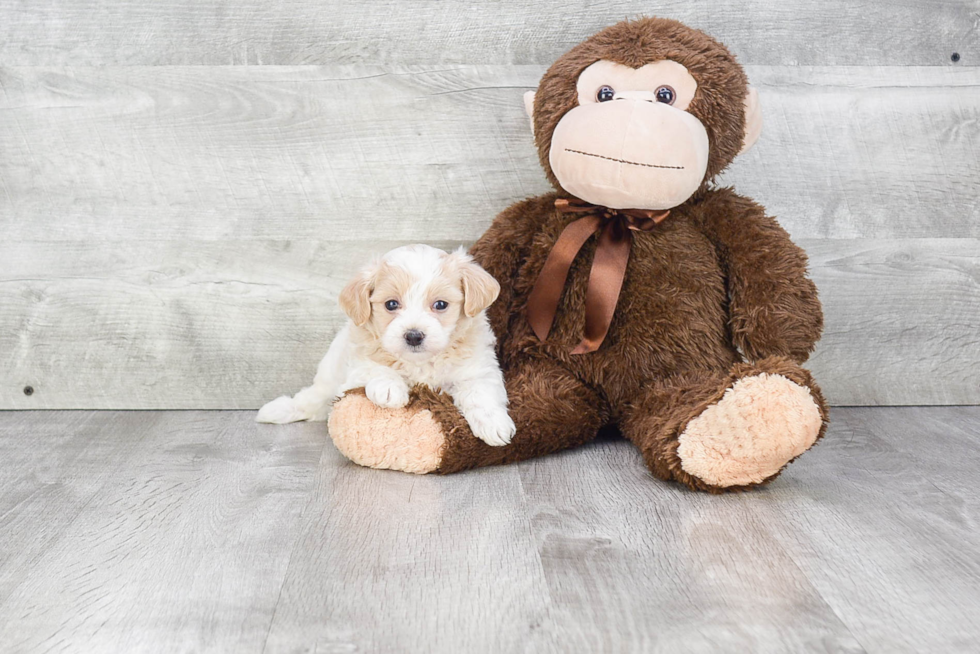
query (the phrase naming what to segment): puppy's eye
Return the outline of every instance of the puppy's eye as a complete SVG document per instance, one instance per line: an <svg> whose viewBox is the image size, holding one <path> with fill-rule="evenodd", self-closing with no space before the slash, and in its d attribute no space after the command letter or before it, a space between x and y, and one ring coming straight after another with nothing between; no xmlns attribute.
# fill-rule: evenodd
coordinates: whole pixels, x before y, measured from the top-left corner
<svg viewBox="0 0 980 654"><path fill-rule="evenodd" d="M597 91L596 98L598 102L604 102L609 101L614 99L615 91L609 85L604 85Z"/></svg>
<svg viewBox="0 0 980 654"><path fill-rule="evenodd" d="M439 312L447 310L449 306L449 303L443 300L438 300L432 304L432 309Z"/></svg>
<svg viewBox="0 0 980 654"><path fill-rule="evenodd" d="M397 310L400 306L398 300L387 300L384 305L386 309L390 312Z"/></svg>
<svg viewBox="0 0 980 654"><path fill-rule="evenodd" d="M662 86L657 89L656 94L657 101L666 104L673 104L677 93L669 86Z"/></svg>

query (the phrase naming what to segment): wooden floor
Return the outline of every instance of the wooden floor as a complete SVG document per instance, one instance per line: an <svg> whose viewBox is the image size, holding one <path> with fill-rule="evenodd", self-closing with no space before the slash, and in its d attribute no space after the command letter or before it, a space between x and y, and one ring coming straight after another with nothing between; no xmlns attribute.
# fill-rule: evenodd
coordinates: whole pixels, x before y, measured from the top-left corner
<svg viewBox="0 0 980 654"><path fill-rule="evenodd" d="M4 652L541 652L976 652L980 632L980 407L836 409L828 437L767 490L719 497L693 493L651 478L628 442L612 439L539 461L445 477L422 477L360 468L344 460L327 438L324 425L256 426L251 412L0 412L0 649Z"/></svg>

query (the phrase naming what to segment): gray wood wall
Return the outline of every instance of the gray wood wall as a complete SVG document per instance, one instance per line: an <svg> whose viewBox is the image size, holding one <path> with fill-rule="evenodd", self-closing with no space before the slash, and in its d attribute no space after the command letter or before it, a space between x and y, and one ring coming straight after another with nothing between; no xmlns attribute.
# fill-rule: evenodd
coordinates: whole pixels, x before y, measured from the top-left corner
<svg viewBox="0 0 980 654"><path fill-rule="evenodd" d="M441 1L232 0L0 0L0 408L248 408L307 383L340 320L335 295L351 271L370 253L415 240L447 245L471 242L508 203L548 189L536 160L521 98L555 57L595 30L624 17L650 13L679 19L718 36L738 55L761 94L766 124L759 144L728 171L723 180L765 204L809 253L827 313L827 330L811 365L834 404L980 404L980 0L907 2L788 0L665 1L501 0L471 5Z"/></svg>

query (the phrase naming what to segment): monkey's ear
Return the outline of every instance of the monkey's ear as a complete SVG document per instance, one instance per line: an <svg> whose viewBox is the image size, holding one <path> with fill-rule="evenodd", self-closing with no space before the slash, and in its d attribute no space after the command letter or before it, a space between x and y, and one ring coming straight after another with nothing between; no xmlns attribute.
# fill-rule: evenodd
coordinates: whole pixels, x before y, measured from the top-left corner
<svg viewBox="0 0 980 654"><path fill-rule="evenodd" d="M752 147L758 139L762 130L762 111L757 90L753 87L749 86L744 103L745 109L745 130L742 147L739 153L743 153Z"/></svg>
<svg viewBox="0 0 980 654"><path fill-rule="evenodd" d="M535 91L526 91L523 97L525 110L530 121L532 132L534 131L534 126L533 111L534 107Z"/></svg>

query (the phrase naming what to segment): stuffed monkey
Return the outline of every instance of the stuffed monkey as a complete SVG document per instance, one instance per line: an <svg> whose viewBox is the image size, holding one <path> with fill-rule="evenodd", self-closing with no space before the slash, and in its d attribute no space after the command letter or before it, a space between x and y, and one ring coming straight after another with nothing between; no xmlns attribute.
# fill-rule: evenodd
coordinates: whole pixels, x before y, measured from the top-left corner
<svg viewBox="0 0 980 654"><path fill-rule="evenodd" d="M703 33L671 20L648 18L614 24L574 47L548 68L537 90L525 96L541 164L556 192L519 202L503 211L471 250L476 260L502 284L501 296L489 310L517 433L510 445L494 448L475 438L448 396L419 386L407 408L392 410L377 408L358 390L338 400L330 419L330 433L341 452L361 465L420 473L448 473L481 466L514 462L587 443L603 427L614 426L638 448L653 475L712 493L767 483L822 436L827 424L827 405L809 372L801 368L822 332L822 312L814 284L807 277L807 257L760 205L728 188L714 188L710 181L756 140L762 128L758 97L727 48Z"/></svg>

